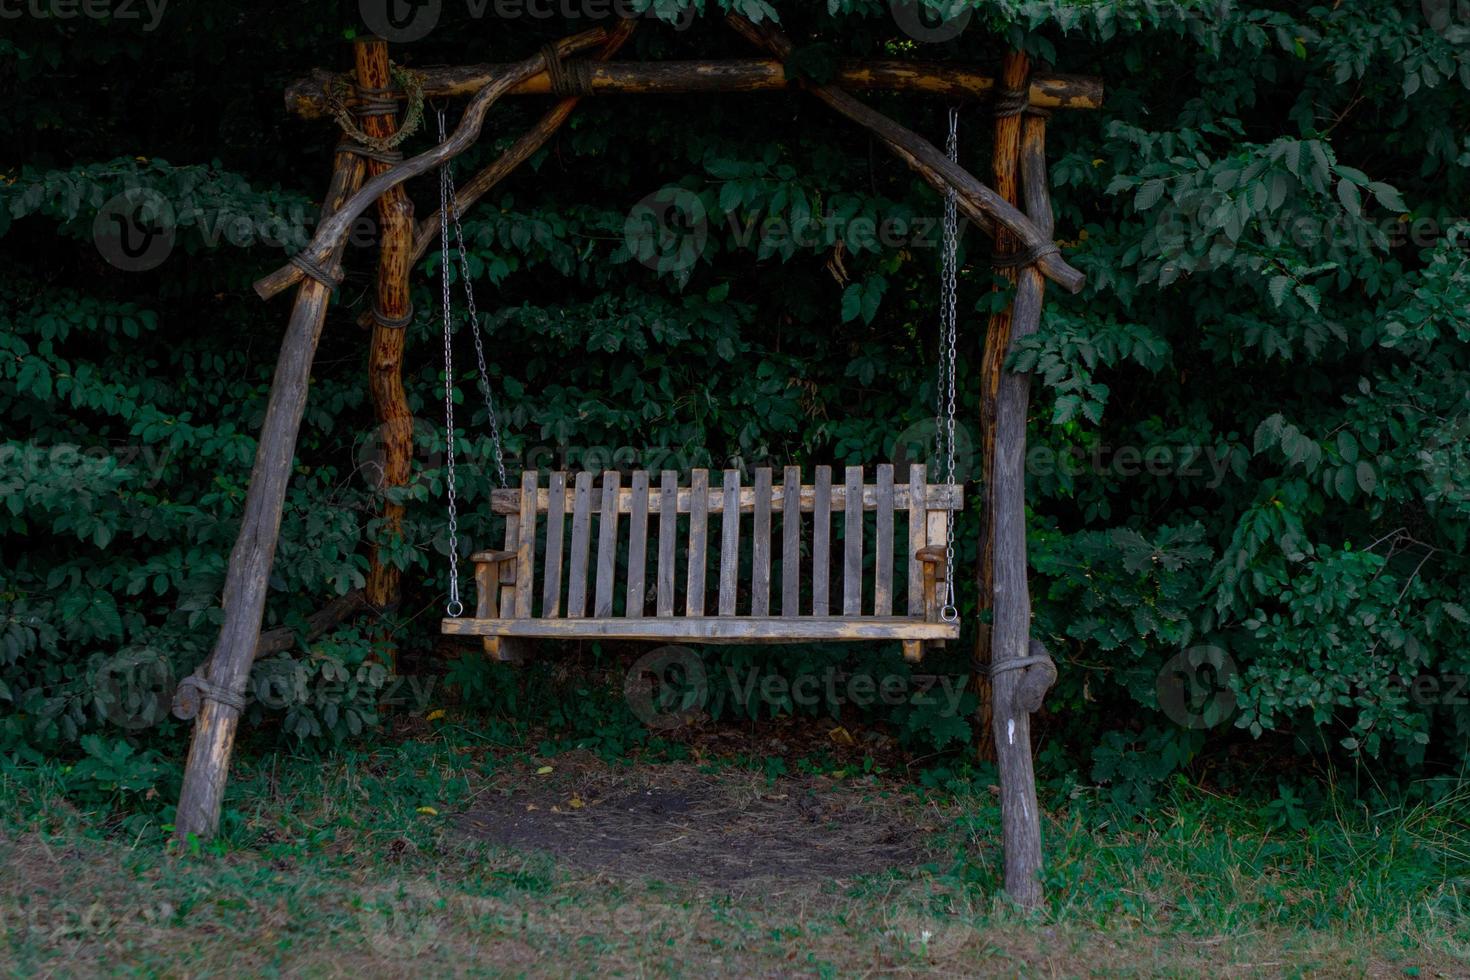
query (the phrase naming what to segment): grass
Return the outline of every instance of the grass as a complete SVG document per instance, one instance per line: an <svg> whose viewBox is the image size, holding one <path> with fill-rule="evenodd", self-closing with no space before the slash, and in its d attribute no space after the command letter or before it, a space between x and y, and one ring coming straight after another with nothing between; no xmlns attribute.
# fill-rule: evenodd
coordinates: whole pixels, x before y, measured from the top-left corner
<svg viewBox="0 0 1470 980"><path fill-rule="evenodd" d="M541 758L486 746L445 727L387 748L345 750L328 760L268 754L240 760L222 837L192 854L169 854L163 828L147 815L161 800L124 810L105 802L79 803L59 768L16 769L0 777L0 939L13 975L298 975L302 976L687 974L703 976L896 974L1176 976L1464 976L1470 973L1470 797L1374 813L1342 807L1276 826L1260 807L1181 785L1150 820L1120 823L1078 799L1048 815L1047 908L1026 915L998 894L998 815L993 793L951 797L878 777L770 776L748 769L719 771L733 793L858 801L933 838L928 863L839 881L828 878L708 884L695 876L644 876L496 846L460 832L454 818L488 793L530 793L545 779L545 799L570 799L571 787L687 777L699 767L609 763L576 755ZM718 848L720 827L696 827ZM806 843L820 847L823 832L817 820Z"/></svg>

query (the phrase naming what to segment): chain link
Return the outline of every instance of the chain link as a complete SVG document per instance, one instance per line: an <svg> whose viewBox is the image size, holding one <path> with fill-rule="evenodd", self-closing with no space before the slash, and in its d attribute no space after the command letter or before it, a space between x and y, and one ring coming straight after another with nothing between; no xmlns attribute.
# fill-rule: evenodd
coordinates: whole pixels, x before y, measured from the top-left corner
<svg viewBox="0 0 1470 980"><path fill-rule="evenodd" d="M945 622L956 622L959 617L956 601L954 542L956 519L952 506L957 483L956 462L956 395L958 300L958 204L956 190L951 186L946 194L943 226L944 246L942 273L941 343L940 348L936 424L937 437L943 442L947 503L951 505L946 538L946 567L945 602L940 615ZM958 162L958 109L950 108L947 153L952 162Z"/></svg>
<svg viewBox="0 0 1470 980"><path fill-rule="evenodd" d="M445 214L453 221L460 270L466 296L467 314L474 343L480 387L485 401L492 440L493 457L499 487L508 487L500 426L485 355L482 332L469 265L456 188L451 167L447 162L443 171L447 185L447 202ZM441 109L439 117L441 143L445 139L443 113ZM441 240L447 223L441 219ZM446 245L445 264L447 270L448 254Z"/></svg>
<svg viewBox="0 0 1470 980"><path fill-rule="evenodd" d="M446 434L446 472L450 570L449 597L446 612L451 619L460 617L464 610L460 595L458 523L457 516L456 441L454 414L453 312L448 260L450 247L448 223L441 218L448 214L452 180L447 162L440 170L441 220L440 224L442 305L444 353L444 394ZM439 138L442 143L446 137L444 112L441 108L438 113Z"/></svg>

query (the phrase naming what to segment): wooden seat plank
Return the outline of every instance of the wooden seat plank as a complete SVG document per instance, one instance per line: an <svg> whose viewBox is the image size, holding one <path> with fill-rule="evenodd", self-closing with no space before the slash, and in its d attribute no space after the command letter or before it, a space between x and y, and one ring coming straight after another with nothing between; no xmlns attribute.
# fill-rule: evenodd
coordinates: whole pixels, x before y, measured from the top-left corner
<svg viewBox="0 0 1470 980"><path fill-rule="evenodd" d="M722 520L719 572L718 615L734 616L736 611L740 554L740 514L738 503L740 488L740 472L734 469L724 471L723 486L724 509Z"/></svg>
<svg viewBox="0 0 1470 980"><path fill-rule="evenodd" d="M705 642L781 642L901 640L932 641L958 638L960 628L955 624L934 623L903 617L822 617L680 617L631 620L621 617L602 619L521 620L445 619L442 630L449 635L569 639L590 638L641 641L681 640Z"/></svg>
<svg viewBox="0 0 1470 980"><path fill-rule="evenodd" d="M661 472L659 523L659 545L657 571L656 615L661 618L672 617L674 613L675 598L677 517L676 508L672 505L677 498L677 473L665 470Z"/></svg>
<svg viewBox="0 0 1470 980"><path fill-rule="evenodd" d="M812 571L813 575L813 615L819 617L828 616L829 608L830 548L831 524L831 467L823 465L816 468L815 501L813 527Z"/></svg>
<svg viewBox="0 0 1470 980"><path fill-rule="evenodd" d="M708 471L704 469L693 469L691 476L691 496L686 597L686 616L695 617L704 615L707 550L707 525L709 504L708 481Z"/></svg>
<svg viewBox="0 0 1470 980"><path fill-rule="evenodd" d="M517 618L530 618L533 612L534 561L537 541L536 526L537 519L536 496L539 474L534 470L528 470L522 474L522 504L519 520L519 540L515 592L516 614Z"/></svg>
<svg viewBox="0 0 1470 980"><path fill-rule="evenodd" d="M644 614L646 598L645 585L650 475L645 471L636 471L632 476L631 486L633 498L629 524L629 559L625 606L625 615L631 618L641 618Z"/></svg>
<svg viewBox="0 0 1470 980"><path fill-rule="evenodd" d="M925 599L923 585L924 571L917 554L927 545L927 513L922 504L923 495L915 493L914 488L927 484L925 464L911 464L909 479L910 488L909 499L909 553L907 561L908 575L908 612L911 617L923 617L925 613Z"/></svg>
<svg viewBox="0 0 1470 980"><path fill-rule="evenodd" d="M772 483L773 476L771 468L758 468L755 475L755 504L752 533L753 537L752 555L751 616L767 617L770 611Z"/></svg>
<svg viewBox="0 0 1470 980"><path fill-rule="evenodd" d="M894 468L892 464L880 464L877 468L877 491L875 559L874 616L884 617L892 615L893 603L894 507Z"/></svg>
<svg viewBox="0 0 1470 980"><path fill-rule="evenodd" d="M588 472L577 473L575 483L567 608L567 616L571 618L583 618L586 614L586 596L589 560L592 501L592 474Z"/></svg>
<svg viewBox="0 0 1470 980"><path fill-rule="evenodd" d="M863 542L864 512L861 508L850 507L845 510L844 546L843 615L851 617L861 614L863 584ZM846 500L860 499L862 495L864 474L861 466L848 466L845 474Z"/></svg>
<svg viewBox="0 0 1470 980"><path fill-rule="evenodd" d="M799 615L799 604L801 587L800 568L801 534L801 509L799 503L801 492L801 476L799 467L786 467L784 471L781 501L783 531L781 616L794 617Z"/></svg>
<svg viewBox="0 0 1470 980"><path fill-rule="evenodd" d="M616 471L606 471L603 475L602 504L599 519L597 567L594 606L594 616L601 618L611 616L613 608L613 595L617 565L619 512L616 504L621 487L621 474Z"/></svg>
<svg viewBox="0 0 1470 980"><path fill-rule="evenodd" d="M542 615L547 618L559 618L561 614L562 566L564 543L566 472L557 471L550 475L550 497L547 512L547 541L545 554Z"/></svg>

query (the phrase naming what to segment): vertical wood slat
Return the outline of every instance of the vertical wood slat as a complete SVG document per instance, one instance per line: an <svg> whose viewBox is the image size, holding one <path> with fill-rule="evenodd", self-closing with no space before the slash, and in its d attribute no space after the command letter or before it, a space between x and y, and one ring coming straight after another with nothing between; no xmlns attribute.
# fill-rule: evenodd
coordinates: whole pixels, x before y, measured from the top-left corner
<svg viewBox="0 0 1470 980"><path fill-rule="evenodd" d="M813 524L813 616L823 617L829 614L830 541L831 533L831 467L823 465L816 468L815 500Z"/></svg>
<svg viewBox="0 0 1470 980"><path fill-rule="evenodd" d="M576 476L573 509L572 534L567 609L567 618L586 618L586 592L589 556L592 488L592 473L582 472Z"/></svg>
<svg viewBox="0 0 1470 980"><path fill-rule="evenodd" d="M691 473L690 520L688 552L689 560L687 574L686 615L694 617L704 616L708 506L708 470L695 468Z"/></svg>
<svg viewBox="0 0 1470 980"><path fill-rule="evenodd" d="M658 553L656 615L662 618L672 617L674 613L675 593L677 517L676 509L677 495L677 473L666 470L661 472L660 496L659 549Z"/></svg>
<svg viewBox="0 0 1470 980"><path fill-rule="evenodd" d="M564 540L566 472L555 472L550 475L546 554L544 576L542 617L549 619L561 618L562 564Z"/></svg>
<svg viewBox="0 0 1470 980"><path fill-rule="evenodd" d="M721 538L718 614L722 616L735 616L738 591L740 511L739 505L741 480L739 470L729 469L724 472L722 529Z"/></svg>
<svg viewBox="0 0 1470 980"><path fill-rule="evenodd" d="M516 602L517 618L528 618L532 616L538 485L539 474L534 469L523 473L519 522L520 526L517 560Z"/></svg>
<svg viewBox="0 0 1470 980"><path fill-rule="evenodd" d="M844 531L844 584L843 613L847 616L856 616L861 614L863 584L863 536L864 512L862 504L864 472L862 466L848 466L846 470L845 526Z"/></svg>
<svg viewBox="0 0 1470 980"><path fill-rule="evenodd" d="M881 617L891 616L893 608L894 504L894 468L892 464L880 464L877 469L876 491L877 501L875 563L874 615Z"/></svg>
<svg viewBox="0 0 1470 980"><path fill-rule="evenodd" d="M506 564L501 566L501 587L498 605L502 618L516 618L515 603L514 566ZM507 516L503 551L519 553L519 513Z"/></svg>
<svg viewBox="0 0 1470 980"><path fill-rule="evenodd" d="M908 576L908 612L910 617L922 618L925 614L922 565L916 555L925 546L927 533L925 503L927 488L927 478L925 464L911 464L909 480L910 488Z"/></svg>
<svg viewBox="0 0 1470 980"><path fill-rule="evenodd" d="M756 470L753 530L751 616L768 617L770 610L771 546L772 483L772 471L769 467Z"/></svg>
<svg viewBox="0 0 1470 980"><path fill-rule="evenodd" d="M799 499L801 486L801 475L799 467L786 467L783 476L782 505L783 540L782 563L782 590L781 613L782 617L795 617L799 615L800 583L801 514Z"/></svg>
<svg viewBox="0 0 1470 980"><path fill-rule="evenodd" d="M648 512L650 477L647 471L636 471L632 477L632 497L629 532L629 562L626 599L626 617L643 618L646 598L645 589L646 555L648 535Z"/></svg>
<svg viewBox="0 0 1470 980"><path fill-rule="evenodd" d="M611 617L613 609L613 595L617 564L619 512L619 499L621 488L621 474L616 471L604 471L603 478L602 505L600 514L594 616L598 618Z"/></svg>
<svg viewBox="0 0 1470 980"><path fill-rule="evenodd" d="M941 546L948 541L948 528L949 512L941 510L928 512L926 524L927 529L926 536L927 542ZM925 613L931 621L938 621L945 599L944 578L939 578L940 584L933 597L934 606ZM949 574L949 569L942 569L945 576Z"/></svg>

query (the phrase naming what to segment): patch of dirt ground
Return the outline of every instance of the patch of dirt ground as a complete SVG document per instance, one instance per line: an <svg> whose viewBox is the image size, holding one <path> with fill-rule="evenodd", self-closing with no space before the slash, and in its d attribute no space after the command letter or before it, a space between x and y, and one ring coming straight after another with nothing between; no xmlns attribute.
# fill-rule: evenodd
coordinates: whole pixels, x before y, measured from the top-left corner
<svg viewBox="0 0 1470 980"><path fill-rule="evenodd" d="M456 820L458 830L482 842L523 852L541 852L575 869L621 877L696 883L718 889L744 889L753 884L812 885L922 865L941 856L930 847L946 815L903 797L822 777L783 777L772 782L755 773L726 769L711 774L689 764L638 769L609 766L591 757L561 755L549 774L533 766L499 773L478 790L475 803Z"/></svg>

